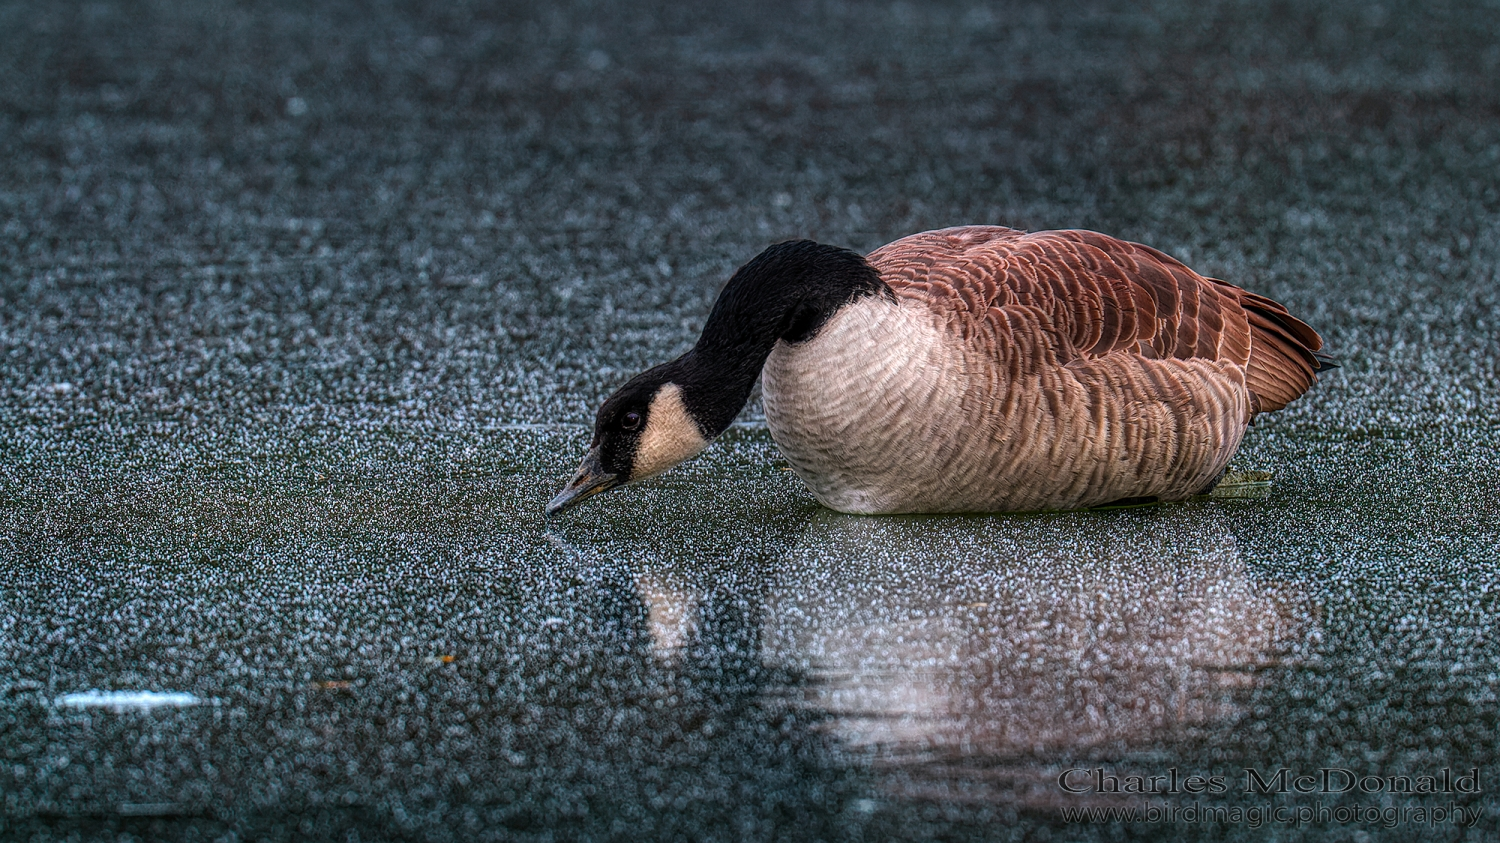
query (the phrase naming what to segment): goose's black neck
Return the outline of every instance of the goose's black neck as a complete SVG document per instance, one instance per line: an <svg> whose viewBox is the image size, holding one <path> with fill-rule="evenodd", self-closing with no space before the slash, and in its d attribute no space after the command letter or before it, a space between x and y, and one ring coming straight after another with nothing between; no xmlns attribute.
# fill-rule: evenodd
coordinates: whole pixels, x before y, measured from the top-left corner
<svg viewBox="0 0 1500 843"><path fill-rule="evenodd" d="M720 294L695 347L677 361L676 379L683 391L683 402L710 439L725 430L747 401L754 384L775 344L781 340L794 343L810 340L839 309L859 299L879 295L894 299L894 294L871 265L858 253L801 239L771 246L737 271Z"/></svg>

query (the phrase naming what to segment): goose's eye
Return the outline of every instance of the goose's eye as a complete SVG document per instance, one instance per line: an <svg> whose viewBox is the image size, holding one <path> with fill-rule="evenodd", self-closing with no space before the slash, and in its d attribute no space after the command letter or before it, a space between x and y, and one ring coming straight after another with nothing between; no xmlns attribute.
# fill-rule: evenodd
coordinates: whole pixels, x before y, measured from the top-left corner
<svg viewBox="0 0 1500 843"><path fill-rule="evenodd" d="M635 412L628 412L622 418L620 422L622 429L629 431L637 429L640 425L642 420L640 414Z"/></svg>

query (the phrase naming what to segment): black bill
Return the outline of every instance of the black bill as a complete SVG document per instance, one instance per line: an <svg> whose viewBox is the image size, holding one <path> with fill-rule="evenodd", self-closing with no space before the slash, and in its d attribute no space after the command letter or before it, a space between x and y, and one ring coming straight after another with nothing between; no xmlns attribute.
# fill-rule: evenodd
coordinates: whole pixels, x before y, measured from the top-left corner
<svg viewBox="0 0 1500 843"><path fill-rule="evenodd" d="M591 496L603 492L621 485L617 475L605 471L600 462L597 449L592 449L586 456L573 479L546 507L546 515L555 515Z"/></svg>

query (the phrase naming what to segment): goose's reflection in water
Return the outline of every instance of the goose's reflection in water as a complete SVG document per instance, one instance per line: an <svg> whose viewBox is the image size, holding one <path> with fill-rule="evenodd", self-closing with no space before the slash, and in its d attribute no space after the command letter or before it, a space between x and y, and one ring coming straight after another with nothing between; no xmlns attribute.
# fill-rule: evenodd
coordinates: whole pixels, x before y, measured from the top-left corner
<svg viewBox="0 0 1500 843"><path fill-rule="evenodd" d="M1242 556L1224 515L1210 505L1002 518L865 518L822 513L812 517L791 549L756 572L738 570L732 592L754 608L741 618L757 627L738 636L765 664L805 676L800 702L828 714L827 727L841 750L898 772L889 785L904 796L1012 798L1038 807L1066 796L1055 785L1059 767L1091 760L1126 766L1171 756L1174 748L1234 721L1255 684L1315 634L1316 606L1298 588L1258 578ZM701 648L703 619L725 600L726 587L712 578L645 566L638 571L637 584L657 653L671 660Z"/></svg>

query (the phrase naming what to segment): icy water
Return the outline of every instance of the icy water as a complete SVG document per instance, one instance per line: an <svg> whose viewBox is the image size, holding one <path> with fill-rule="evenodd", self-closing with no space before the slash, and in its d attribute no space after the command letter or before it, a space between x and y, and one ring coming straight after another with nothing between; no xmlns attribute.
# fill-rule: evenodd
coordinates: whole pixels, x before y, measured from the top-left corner
<svg viewBox="0 0 1500 843"><path fill-rule="evenodd" d="M1492 6L1158 4L703 7L260 6L15 3L0 7L0 607L0 840L837 840L938 839L1489 840L1500 834L1500 363L1500 13ZM771 241L802 235L866 250L903 234L963 222L1094 228L1157 245L1207 272L1277 298L1320 330L1344 367L1252 431L1234 465L1275 474L1268 496L1087 512L999 516L859 518L820 509L778 456L753 399L740 423L696 462L548 521L541 510L579 461L595 404L630 373L687 349L728 273Z"/></svg>

